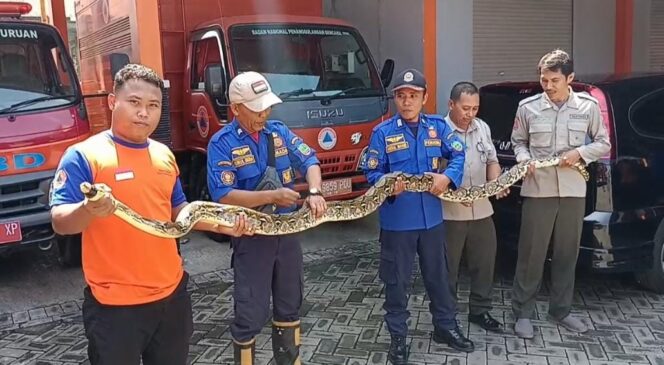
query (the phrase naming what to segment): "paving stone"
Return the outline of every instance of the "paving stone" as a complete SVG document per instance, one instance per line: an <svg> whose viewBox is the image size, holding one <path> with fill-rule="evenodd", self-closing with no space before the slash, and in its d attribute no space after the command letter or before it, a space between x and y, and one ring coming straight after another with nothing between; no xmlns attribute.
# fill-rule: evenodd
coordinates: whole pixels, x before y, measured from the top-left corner
<svg viewBox="0 0 664 365"><path fill-rule="evenodd" d="M514 364L624 364L631 363L664 365L664 296L642 291L629 283L618 280L581 277L577 282L573 313L590 326L591 330L584 334L575 334L548 321L548 294L545 286L537 298L536 337L530 341L514 337L512 327L515 321L511 312L511 277L497 276L493 298L494 308L491 313L505 323L506 331L502 334L488 333L477 325L467 323L469 277L463 272L459 283L459 321L464 332L475 342L476 351L469 355L431 341L432 319L429 310L429 300L416 264L408 305L411 315L408 321L411 350L410 363L414 365L445 364L463 365ZM377 272L379 264L378 245L374 242L366 249L363 245L311 252L305 254L305 301L302 305L300 358L304 364L343 364L347 365L386 364L390 338L383 317L384 290ZM86 364L87 345L81 320L80 299L21 312L0 314L0 365L30 364L69 365ZM232 345L228 327L233 315L232 288L232 269L224 269L196 275L190 282L194 312L195 330L190 343L190 363L197 365L232 363ZM257 364L270 364L272 355L270 320L256 338Z"/></svg>

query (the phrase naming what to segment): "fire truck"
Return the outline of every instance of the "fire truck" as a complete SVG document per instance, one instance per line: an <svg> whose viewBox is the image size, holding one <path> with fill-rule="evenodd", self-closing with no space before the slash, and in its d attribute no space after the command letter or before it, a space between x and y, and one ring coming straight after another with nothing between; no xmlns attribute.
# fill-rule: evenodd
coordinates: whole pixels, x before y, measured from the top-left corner
<svg viewBox="0 0 664 365"><path fill-rule="evenodd" d="M65 263L76 264L80 259L80 236L56 237L51 227L48 201L49 187L60 159L67 147L89 137L90 131L80 86L67 46L60 33L67 35L66 23L60 30L48 24L24 18L31 10L31 4L19 2L0 2L0 254L5 254L23 248L35 245L44 250L50 249L53 242L57 242L60 255Z"/></svg>
<svg viewBox="0 0 664 365"><path fill-rule="evenodd" d="M127 63L140 63L155 69L165 80L162 119L152 138L168 145L175 152L181 172L181 179L190 200L208 200L206 169L206 149L210 137L233 119L227 95L228 84L236 74L247 71L257 71L264 75L283 102L273 108L271 118L283 121L317 151L323 174L323 193L329 199L348 199L362 194L369 187L358 166L366 150L372 128L387 117L389 102L386 88L392 77L395 62L387 60L379 72L367 46L357 29L342 20L323 17L323 0L258 0L248 1L226 0L77 0L76 5L77 29L82 87L85 93L104 95L112 90L114 74ZM105 99L86 99L91 128L95 132L109 127L110 116ZM303 177L298 175L295 189L305 196L308 191Z"/></svg>

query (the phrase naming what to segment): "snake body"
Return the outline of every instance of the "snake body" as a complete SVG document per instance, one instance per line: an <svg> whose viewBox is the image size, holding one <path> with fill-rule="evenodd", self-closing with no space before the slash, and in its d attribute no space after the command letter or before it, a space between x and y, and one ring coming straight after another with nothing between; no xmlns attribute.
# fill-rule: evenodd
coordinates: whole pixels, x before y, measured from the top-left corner
<svg viewBox="0 0 664 365"><path fill-rule="evenodd" d="M180 211L174 222L164 222L142 217L125 204L114 198L110 188L104 184L81 183L80 189L88 200L95 201L108 194L116 208L113 214L138 229L160 237L173 238L184 236L200 221L230 227L234 225L235 219L240 213L244 213L257 234L266 235L280 235L300 232L324 223L359 219L373 213L393 193L395 184L400 177L405 184L405 190L411 192L428 192L433 182L431 175L416 175L399 172L392 172L385 175L362 195L351 200L327 202L327 210L321 218L315 219L306 205L294 212L282 214L267 214L243 207L204 201L194 201ZM557 166L561 160L557 157L542 159L534 159L516 164L497 178L484 184L451 190L447 190L438 196L441 200L461 203L470 202L492 196L504 190L523 178L526 174L530 163L534 164L536 168L543 168ZM572 165L583 177L587 182L589 175L582 163Z"/></svg>

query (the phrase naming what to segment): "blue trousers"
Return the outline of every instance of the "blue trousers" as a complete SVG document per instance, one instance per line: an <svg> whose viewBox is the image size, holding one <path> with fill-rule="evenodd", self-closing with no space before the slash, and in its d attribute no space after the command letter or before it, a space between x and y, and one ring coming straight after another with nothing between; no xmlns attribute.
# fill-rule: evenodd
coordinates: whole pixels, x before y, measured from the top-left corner
<svg viewBox="0 0 664 365"><path fill-rule="evenodd" d="M232 264L234 271L234 319L230 327L232 337L239 342L247 342L260 333L262 328L270 318L270 301L272 297L273 307L272 313L274 321L283 322L293 322L299 320L299 312L303 298L303 260L301 246L295 235L285 235L283 236L245 236L231 239L233 249Z"/></svg>
<svg viewBox="0 0 664 365"><path fill-rule="evenodd" d="M408 297L408 290L411 285L414 257L418 254L422 276L430 302L429 308L432 315L434 327L447 330L455 328L457 324L455 319L456 309L455 302L449 289L448 269L444 236L444 226L441 224L427 230L401 231L393 231L381 230L380 235L381 248L379 274L385 285L385 301L383 307L386 312L384 318L390 333L395 336L406 336L408 331L407 320L410 314L407 309Z"/></svg>

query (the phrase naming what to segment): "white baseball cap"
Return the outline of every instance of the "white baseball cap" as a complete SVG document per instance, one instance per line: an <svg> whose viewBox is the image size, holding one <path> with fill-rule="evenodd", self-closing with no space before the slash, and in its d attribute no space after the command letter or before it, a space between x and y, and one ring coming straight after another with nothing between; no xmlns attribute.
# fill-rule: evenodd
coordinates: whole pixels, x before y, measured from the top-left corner
<svg viewBox="0 0 664 365"><path fill-rule="evenodd" d="M231 82L229 88L229 99L232 104L244 104L246 107L255 112L260 112L274 105L283 102L280 98L272 92L270 85L264 76L259 73L253 71L249 71L237 75Z"/></svg>

